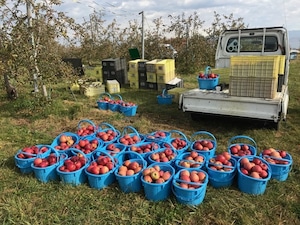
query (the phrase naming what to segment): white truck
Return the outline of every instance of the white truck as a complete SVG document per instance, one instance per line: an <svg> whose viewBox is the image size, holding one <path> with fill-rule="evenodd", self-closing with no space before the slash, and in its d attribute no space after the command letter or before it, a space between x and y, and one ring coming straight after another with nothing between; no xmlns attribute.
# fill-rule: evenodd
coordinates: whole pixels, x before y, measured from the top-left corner
<svg viewBox="0 0 300 225"><path fill-rule="evenodd" d="M204 114L211 114L264 120L273 124L278 129L281 120L286 120L289 100L288 86L289 64L289 43L287 30L283 27L265 27L260 28L229 30L224 31L219 38L215 58L215 68L230 68L230 81L228 85L212 90L207 90L198 88L189 90L181 94L179 98L179 108L185 112L191 112L192 118L199 113ZM232 57L237 57L239 56L260 59L261 56L281 56L281 74L275 74L276 77L264 78L266 71L268 76L275 71L262 66L255 68L255 74L245 77L242 69L249 70L249 67L242 68L237 74L232 74L238 70L232 71L232 67L231 63ZM255 95L255 91L264 92L264 85L260 85L267 80L273 83L265 85L269 88L275 83L276 89L271 97L259 96ZM255 78L260 90L256 90L251 79ZM243 94L243 90L237 93L233 88L248 89ZM239 83L232 85L231 81L234 82L234 78L246 80L237 80ZM252 84L245 83L247 78ZM264 73L259 75L259 70ZM250 73L252 71L245 71ZM250 91L253 95L249 94Z"/></svg>

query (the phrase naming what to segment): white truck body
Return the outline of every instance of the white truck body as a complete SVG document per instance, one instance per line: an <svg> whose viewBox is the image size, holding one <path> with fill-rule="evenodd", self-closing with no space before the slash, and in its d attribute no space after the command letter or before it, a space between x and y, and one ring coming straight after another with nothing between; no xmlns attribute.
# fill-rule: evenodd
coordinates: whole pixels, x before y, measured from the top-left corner
<svg viewBox="0 0 300 225"><path fill-rule="evenodd" d="M240 97L230 95L229 90L225 88L219 91L215 90L192 89L187 91L180 95L179 102L179 107L183 112L200 113L234 116L238 117L260 119L273 122L277 124L282 120L286 120L289 99L288 88L289 60L290 55L289 50L289 46L287 30L283 27L270 27L266 28L259 28L235 30L226 30L220 35L215 58L216 68L225 68L230 67L230 56L242 56L253 55L251 56L285 55L285 61L284 74L280 74L280 81L274 98Z"/></svg>

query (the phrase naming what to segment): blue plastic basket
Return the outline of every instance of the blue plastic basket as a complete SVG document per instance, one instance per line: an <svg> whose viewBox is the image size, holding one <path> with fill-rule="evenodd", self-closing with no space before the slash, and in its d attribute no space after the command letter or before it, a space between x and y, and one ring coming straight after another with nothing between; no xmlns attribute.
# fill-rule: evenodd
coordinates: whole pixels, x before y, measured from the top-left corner
<svg viewBox="0 0 300 225"><path fill-rule="evenodd" d="M292 157L289 153L286 153L286 157L278 160L283 160L287 162L287 164L275 164L269 163L270 167L271 167L272 173L271 178L280 181L286 181L288 177L290 170L291 172L293 162ZM268 161L267 158L276 159L278 159L270 156L263 156L262 154L258 155L267 161Z"/></svg>
<svg viewBox="0 0 300 225"><path fill-rule="evenodd" d="M108 132L113 132L114 134L114 138L110 140L111 139L105 140L102 139L102 140L104 144L104 146L112 143L116 142L118 138L119 138L121 134L119 130L118 130L112 125L108 123L104 122L103 122L99 124L98 127L97 132L96 130L95 136L101 139L100 134L103 132L107 133Z"/></svg>
<svg viewBox="0 0 300 225"><path fill-rule="evenodd" d="M39 155L43 157L45 157L49 155L50 154L51 146L49 145L35 145L39 150L37 151L40 151L42 147L46 147L48 150L45 152L44 153L32 154L25 152L21 149L16 153L14 157L15 165L20 169L21 173L26 174L33 172L31 165L35 158ZM20 154L31 156L28 158L20 158L19 155Z"/></svg>
<svg viewBox="0 0 300 225"><path fill-rule="evenodd" d="M67 160L65 159L60 161L60 162L56 169L58 175L60 179L63 183L70 184L76 186L85 183L87 180L87 176L84 170L88 164L89 160L82 151L81 151L77 149L73 148L69 150L71 150L71 153L76 154L74 153L81 154L86 160L86 164L78 170L77 170L70 172L64 172L60 170L60 168L64 163Z"/></svg>
<svg viewBox="0 0 300 225"><path fill-rule="evenodd" d="M174 166L176 158L177 158L178 154L178 153L174 148L170 147L161 147L160 149L153 152L147 156L146 161L148 162L148 166L149 165L157 163L170 164L168 165ZM169 161L164 162L160 161L156 161L156 160L152 158L152 154L153 156L154 154L158 156L159 158L159 154L165 151L166 149L170 149L172 152L173 158L169 159L167 160Z"/></svg>
<svg viewBox="0 0 300 225"><path fill-rule="evenodd" d="M190 142L190 148L192 151L196 151L201 154L204 155L207 161L214 156L217 148L217 141L215 137L212 133L205 131L197 131L191 135ZM195 143L198 141L210 141L213 145L213 147L209 150L199 150L195 148Z"/></svg>
<svg viewBox="0 0 300 225"><path fill-rule="evenodd" d="M85 136L87 137L83 137L77 142L79 143L75 144L73 148L81 150L85 155L86 157L90 159L92 154L93 154L94 151L99 151L103 148L104 144L104 142L100 139L94 136ZM82 149L82 147L80 147L81 142L84 141L88 141L91 145L91 143L93 140L97 140L98 144L97 144L96 148L86 149Z"/></svg>
<svg viewBox="0 0 300 225"><path fill-rule="evenodd" d="M56 160L57 161L53 164L45 167L38 167L34 165L34 161L31 165L31 167L33 171L36 178L37 179L42 182L46 183L50 181L59 180L59 177L56 171L56 169L59 164L62 160L62 155L58 153L59 152L52 148L50 154L52 153L55 154ZM46 157L42 157L38 155L37 158L39 158L44 159L49 157L50 155Z"/></svg>
<svg viewBox="0 0 300 225"><path fill-rule="evenodd" d="M189 160L185 158L188 156L190 156L190 152L186 152L182 154L177 156L175 160L175 164L174 166L176 171L178 171L182 169L186 169L191 168L187 166L190 165L190 166L194 164L193 169L203 169L205 165L206 161L206 160L205 156L197 152L198 156L202 156L203 158L203 162L197 162L193 160ZM181 162L185 162L190 163L187 165L182 165Z"/></svg>
<svg viewBox="0 0 300 225"><path fill-rule="evenodd" d="M255 158L259 159L268 166L268 175L266 178L262 179L253 178L253 177L246 175L242 173L240 167L241 167L240 163L242 159L247 156L245 156L239 159L237 163L237 175L238 186L239 190L245 193L255 195L261 195L265 193L267 186L269 180L270 180L272 172L270 165L262 158L257 156L248 156L246 157L251 161Z"/></svg>
<svg viewBox="0 0 300 225"><path fill-rule="evenodd" d="M158 143L163 142L167 142L169 141L171 137L171 133L169 131L159 130L157 131L155 131L147 135L146 136L146 141L151 141L151 142L153 141ZM165 136L161 136L158 134L163 133L164 133Z"/></svg>
<svg viewBox="0 0 300 225"><path fill-rule="evenodd" d="M165 200L170 196L171 192L172 180L175 173L175 171L173 167L171 165L163 163L155 163L147 167L148 168L157 165L159 166L161 170L165 171L169 171L171 174L171 175L170 179L169 179L163 183L149 183L144 180L143 176L141 176L142 185L144 190L145 198L151 201L161 201Z"/></svg>
<svg viewBox="0 0 300 225"><path fill-rule="evenodd" d="M230 187L232 184L234 180L236 173L237 162L236 161L234 158L229 159L229 160L232 164L232 166L223 166L223 167L232 169L228 171L223 171L215 170L210 168L210 164L214 166L215 164L208 161L207 161L205 166L207 173L209 177L209 184L215 188L223 188Z"/></svg>
<svg viewBox="0 0 300 225"><path fill-rule="evenodd" d="M137 111L138 105L130 106L125 106L121 105L119 109L119 110L123 115L131 117L131 116L135 116Z"/></svg>
<svg viewBox="0 0 300 225"><path fill-rule="evenodd" d="M158 104L163 105L168 105L172 104L172 100L174 97L174 95L172 95L168 94L166 89L163 89L162 94L157 96L157 100Z"/></svg>
<svg viewBox="0 0 300 225"><path fill-rule="evenodd" d="M170 139L166 142L170 143L171 146L176 150L177 154L178 155L179 155L187 151L188 151L188 150L190 146L190 142L184 133L180 131L176 130L171 130L170 133ZM171 143L175 141L175 139L178 139L185 142L187 144L183 147L179 148L178 146L175 146Z"/></svg>
<svg viewBox="0 0 300 225"><path fill-rule="evenodd" d="M109 93L105 92L106 93L102 93L97 101L98 108L102 110L108 110L108 101L104 100L105 97L109 97L107 98L111 99L111 95Z"/></svg>
<svg viewBox="0 0 300 225"><path fill-rule="evenodd" d="M145 169L147 165L147 162L139 154L134 152L130 153L126 152L122 152L119 156L118 165L117 169L115 171L115 176L121 190L126 193L135 192L139 192L142 188L141 176L142 176L143 169ZM140 171L132 175L128 176L123 176L118 173L118 171L119 167L123 165L124 161L125 160L130 160L130 162L137 162L142 168Z"/></svg>
<svg viewBox="0 0 300 225"><path fill-rule="evenodd" d="M141 143L145 141L145 136L142 135L138 133L138 132L134 127L130 126L125 126L120 136L117 140L118 143L123 144L128 147L134 144ZM121 139L125 137L125 135L129 135L132 139L133 136L137 136L139 140L135 143L129 144L131 143L125 144L127 143L122 143Z"/></svg>
<svg viewBox="0 0 300 225"><path fill-rule="evenodd" d="M85 137L94 136L97 130L97 127L94 122L88 119L83 119L79 121L77 126L77 130L76 134L78 135L80 139ZM82 130L86 129L87 127L91 127L91 129L89 133L82 132Z"/></svg>
<svg viewBox="0 0 300 225"><path fill-rule="evenodd" d="M249 157L258 155L257 154L257 145L255 141L251 137L243 135L239 135L231 138L228 142L228 151L231 155L234 158L238 161L241 157L245 156L249 156ZM234 147L236 145L241 145L239 146L246 145L249 147L250 153L249 155L238 155L232 154L232 153L230 149L233 145Z"/></svg>
<svg viewBox="0 0 300 225"><path fill-rule="evenodd" d="M77 144L79 140L79 136L77 134L70 132L62 132L64 133L60 133L58 136L57 135L54 139L51 144L51 147L55 149L60 152L61 151L63 152L69 149L70 148L71 148L76 144ZM66 148L61 148L60 146L61 142L60 144L60 138L62 135L66 135L67 136L72 137L72 139L74 143L71 145L67 145L66 143Z"/></svg>
<svg viewBox="0 0 300 225"><path fill-rule="evenodd" d="M114 173L116 169L116 164L112 156L106 153L102 152L95 152L93 155L92 159L91 157L91 162L86 166L84 170L87 177L88 183L91 188L94 188L99 190L105 188L115 182L115 177ZM113 169L106 173L102 174L94 174L89 172L88 169L88 168L91 164L92 163L97 161L97 157L101 156L99 155L102 155L109 158L110 160L113 164Z"/></svg>
<svg viewBox="0 0 300 225"><path fill-rule="evenodd" d="M108 109L114 112L118 112L120 109L120 102L124 101L123 100L121 95L117 94L114 94L110 97L112 97L111 101L108 102Z"/></svg>
<svg viewBox="0 0 300 225"><path fill-rule="evenodd" d="M176 199L179 203L193 206L197 206L201 204L205 198L208 180L208 175L204 170L198 169L187 169L188 171L194 171L201 172L205 173L206 176L204 182L201 184L193 182L189 182L181 181L179 178L181 171L186 170L186 169L181 169L174 176L172 183L172 191ZM179 186L179 182L184 182L190 184L199 186L199 187L191 189L184 188Z"/></svg>
<svg viewBox="0 0 300 225"><path fill-rule="evenodd" d="M152 153L157 151L161 148L159 144L158 143L145 141L141 143L135 144L127 148L127 151L130 152L136 153L142 156L143 158L143 159L147 160L148 156ZM145 147L150 151L146 152L138 152L135 150L133 149L142 148Z"/></svg>
<svg viewBox="0 0 300 225"><path fill-rule="evenodd" d="M219 82L219 76L218 74L216 78L210 78L208 77L211 70L212 69L208 66L207 68L206 66L206 70L204 76L205 76L204 78L200 78L199 76L197 77L199 89L211 90L215 89Z"/></svg>

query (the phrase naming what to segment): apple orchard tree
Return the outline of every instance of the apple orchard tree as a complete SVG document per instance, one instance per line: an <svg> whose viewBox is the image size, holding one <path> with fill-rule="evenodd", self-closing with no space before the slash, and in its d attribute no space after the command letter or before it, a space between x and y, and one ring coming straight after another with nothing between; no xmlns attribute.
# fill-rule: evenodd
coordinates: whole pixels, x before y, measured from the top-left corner
<svg viewBox="0 0 300 225"><path fill-rule="evenodd" d="M3 75L8 96L15 99L18 96L17 89L19 90L24 86L29 85L33 85L33 92L38 96L41 94L47 95L46 85L54 82L58 76L63 76L71 74L70 67L62 62L60 53L63 48L58 41L63 40L71 46L76 42L76 36L81 32L81 26L75 23L73 19L67 17L64 13L53 10L55 5L59 5L63 2L59 0L39 0L39 3L35 3L35 0L0 0L0 14L1 24L0 37L1 65L0 70ZM71 39L67 34L70 31L74 31Z"/></svg>

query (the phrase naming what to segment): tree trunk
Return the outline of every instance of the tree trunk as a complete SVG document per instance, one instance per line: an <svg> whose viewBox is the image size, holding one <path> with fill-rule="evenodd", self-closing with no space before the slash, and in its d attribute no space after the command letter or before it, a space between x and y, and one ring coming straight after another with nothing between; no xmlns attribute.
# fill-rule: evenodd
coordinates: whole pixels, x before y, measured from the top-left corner
<svg viewBox="0 0 300 225"><path fill-rule="evenodd" d="M4 74L5 87L6 89L8 98L13 100L17 99L18 95L18 94L15 87L14 87L10 84L8 75L6 74Z"/></svg>

